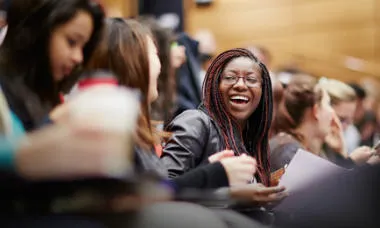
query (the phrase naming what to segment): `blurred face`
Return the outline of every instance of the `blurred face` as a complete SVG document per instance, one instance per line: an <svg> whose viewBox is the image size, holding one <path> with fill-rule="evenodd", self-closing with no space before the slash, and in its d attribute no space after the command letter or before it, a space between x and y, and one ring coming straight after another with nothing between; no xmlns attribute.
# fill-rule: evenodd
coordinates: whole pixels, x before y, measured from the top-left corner
<svg viewBox="0 0 380 228"><path fill-rule="evenodd" d="M181 45L182 46L175 45L177 46L172 46L170 51L171 57L171 66L176 69L180 67L186 60L186 49L185 47Z"/></svg>
<svg viewBox="0 0 380 228"><path fill-rule="evenodd" d="M50 54L51 71L55 81L60 81L66 76L70 75L72 71L78 64L82 63L83 59L83 48L90 38L93 31L93 24L91 16L87 13L83 11L79 11L70 21L56 28L52 33L50 40L49 54Z"/></svg>
<svg viewBox="0 0 380 228"><path fill-rule="evenodd" d="M333 116L333 110L330 104L330 98L326 91L324 89L323 91L323 95L320 104L317 104L316 111L317 126L319 127L319 131L321 138L325 139L323 138L330 132L331 124Z"/></svg>
<svg viewBox="0 0 380 228"><path fill-rule="evenodd" d="M355 110L356 110L356 102L339 102L341 103L332 106L335 112L339 118L342 124L343 131L345 131L349 125L353 123Z"/></svg>
<svg viewBox="0 0 380 228"><path fill-rule="evenodd" d="M364 107L364 103L363 99L358 99L356 108L354 116L354 121L355 123L361 121L364 115L365 111Z"/></svg>
<svg viewBox="0 0 380 228"><path fill-rule="evenodd" d="M147 41L148 51L149 60L150 78L148 95L148 99L150 103L154 102L157 98L158 97L157 82L161 69L161 64L158 56L157 49L153 41L150 37L147 37Z"/></svg>
<svg viewBox="0 0 380 228"><path fill-rule="evenodd" d="M227 110L231 116L237 120L242 124L247 120L256 109L261 100L262 90L262 82L261 69L257 63L246 57L239 57L232 60L226 65L224 70L223 70L219 87L220 92Z"/></svg>

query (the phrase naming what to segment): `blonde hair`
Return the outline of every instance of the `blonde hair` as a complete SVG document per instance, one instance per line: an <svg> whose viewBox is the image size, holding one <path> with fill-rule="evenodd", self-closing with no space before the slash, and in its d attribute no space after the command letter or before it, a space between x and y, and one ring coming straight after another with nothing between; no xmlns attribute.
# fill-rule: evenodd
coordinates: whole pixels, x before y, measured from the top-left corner
<svg viewBox="0 0 380 228"><path fill-rule="evenodd" d="M331 100L331 104L334 105L338 104L342 102L353 102L357 100L357 96L354 89L350 87L350 86L343 82L338 80L332 79L321 78L319 83L324 90L329 94Z"/></svg>

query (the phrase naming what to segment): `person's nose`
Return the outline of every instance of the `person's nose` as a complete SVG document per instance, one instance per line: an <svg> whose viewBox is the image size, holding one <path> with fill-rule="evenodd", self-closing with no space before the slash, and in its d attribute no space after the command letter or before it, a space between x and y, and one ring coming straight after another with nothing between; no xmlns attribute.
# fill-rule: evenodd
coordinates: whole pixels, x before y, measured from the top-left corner
<svg viewBox="0 0 380 228"><path fill-rule="evenodd" d="M79 64L82 63L83 59L83 53L81 48L75 48L74 53L73 51L72 59L76 66L77 65Z"/></svg>
<svg viewBox="0 0 380 228"><path fill-rule="evenodd" d="M239 77L237 80L236 84L235 82L234 88L241 90L247 89L247 86L246 85L243 77Z"/></svg>

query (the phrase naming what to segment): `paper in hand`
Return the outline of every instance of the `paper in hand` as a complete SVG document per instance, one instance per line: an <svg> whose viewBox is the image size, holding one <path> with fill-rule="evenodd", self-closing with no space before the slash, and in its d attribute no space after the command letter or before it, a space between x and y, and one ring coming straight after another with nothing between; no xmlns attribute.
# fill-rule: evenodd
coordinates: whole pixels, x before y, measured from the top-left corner
<svg viewBox="0 0 380 228"><path fill-rule="evenodd" d="M292 195L295 195L302 190L306 189L316 183L320 183L325 178L334 174L344 173L349 171L349 170L336 165L327 160L324 159L304 150L299 149L289 164L284 174L281 178L279 184L281 186L285 186L287 191L290 196L283 201L278 205L275 208L276 211L286 211L286 208L292 207L292 203L293 204L298 202L292 202L293 198Z"/></svg>

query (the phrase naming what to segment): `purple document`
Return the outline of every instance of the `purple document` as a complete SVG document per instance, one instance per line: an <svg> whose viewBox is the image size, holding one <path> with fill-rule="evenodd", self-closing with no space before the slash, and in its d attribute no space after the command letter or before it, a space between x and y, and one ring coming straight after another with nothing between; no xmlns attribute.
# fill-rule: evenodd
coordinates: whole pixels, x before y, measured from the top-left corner
<svg viewBox="0 0 380 228"><path fill-rule="evenodd" d="M334 174L349 172L349 170L336 165L327 160L301 149L299 149L296 154L288 165L284 174L280 180L279 185L286 187L286 190L290 195L274 208L275 211L286 211L291 208L297 207L302 204L300 201L302 197L297 194L307 194L307 189L312 188L314 184L319 184L323 183L323 179Z"/></svg>

